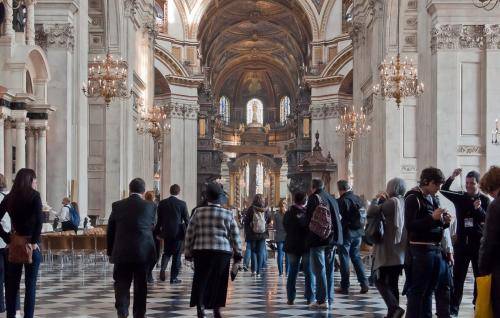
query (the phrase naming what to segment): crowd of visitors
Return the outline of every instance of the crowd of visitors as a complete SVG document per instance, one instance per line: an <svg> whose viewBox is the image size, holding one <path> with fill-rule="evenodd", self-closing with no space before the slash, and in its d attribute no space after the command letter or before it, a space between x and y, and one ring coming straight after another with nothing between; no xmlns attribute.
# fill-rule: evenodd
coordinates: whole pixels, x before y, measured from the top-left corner
<svg viewBox="0 0 500 318"><path fill-rule="evenodd" d="M350 295L350 262L354 266L361 294L369 292L369 283L360 252L362 244L372 245L373 262L370 271L374 284L387 306L387 317L432 317L434 298L438 317L454 317L459 315L465 280L471 263L474 277L492 275L491 298L494 317L500 317L500 263L496 254L500 245L500 168L494 166L482 177L473 170L465 176L465 191L453 191L450 186L463 172L457 168L448 179L440 170L432 167L422 170L417 187L408 190L403 178L390 179L385 189L368 203L354 192L348 181L337 181L338 199L328 193L322 180L313 179L308 193L300 191L293 193L293 202L289 207L286 200L281 200L276 211L269 208L261 194L255 195L251 204L238 219L227 207L227 198L222 186L216 183L207 183L203 201L189 215L186 203L180 199L181 188L175 184L170 187L170 197L158 202L154 192L146 192L145 182L138 178L129 183L130 196L113 204L107 227L107 251L113 270L116 310L119 317L129 317L130 289L134 284L133 317L146 317L148 282L153 282L153 270L160 259L159 281L165 281L168 262L172 259L169 276L170 284L179 284L183 251L187 262L192 262L194 270L190 306L197 308L197 317L206 317L205 310L212 310L214 318L221 317L220 309L226 305L229 277L234 281L240 269L249 270L254 279L265 278L269 240L273 240L279 276L286 276L287 305L294 305L297 297L297 278L300 271L304 274L304 298L312 310L326 310L334 308L334 292ZM23 269L25 282L24 318L34 317L37 276L41 260L40 239L42 224L42 202L36 188L36 175L32 169L21 169L16 175L11 191L7 192L4 178L0 174L0 312L7 311L7 318L13 318L20 307L19 290ZM77 204L64 197L58 217L63 230L77 231L80 220ZM441 194L454 205L456 213L452 215L441 203ZM336 254L341 278L337 288L333 288ZM244 230L245 250L243 254L239 226ZM401 293L407 297L406 311L400 303ZM404 290L399 290L399 279L405 275ZM474 304L477 294L474 288Z"/></svg>

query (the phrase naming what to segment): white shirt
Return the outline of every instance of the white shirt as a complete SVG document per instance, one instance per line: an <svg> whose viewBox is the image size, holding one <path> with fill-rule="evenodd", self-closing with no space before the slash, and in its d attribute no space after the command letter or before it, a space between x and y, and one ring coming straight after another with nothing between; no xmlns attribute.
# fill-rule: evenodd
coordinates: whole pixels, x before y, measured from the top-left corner
<svg viewBox="0 0 500 318"><path fill-rule="evenodd" d="M10 232L11 230L11 221L10 217L8 213L5 213L4 217L0 220L1 225L6 232ZM6 243L0 237L0 249L2 249L6 247ZM0 202L2 202L6 194L8 193L4 192L0 192L3 194L0 194Z"/></svg>
<svg viewBox="0 0 500 318"><path fill-rule="evenodd" d="M66 205L62 207L58 215L60 223L61 222L70 221L70 210L68 205Z"/></svg>

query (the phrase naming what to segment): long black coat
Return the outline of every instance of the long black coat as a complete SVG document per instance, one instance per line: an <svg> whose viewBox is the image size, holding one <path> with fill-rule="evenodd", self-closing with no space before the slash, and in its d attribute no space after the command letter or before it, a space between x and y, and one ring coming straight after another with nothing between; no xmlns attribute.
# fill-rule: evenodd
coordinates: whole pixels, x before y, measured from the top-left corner
<svg viewBox="0 0 500 318"><path fill-rule="evenodd" d="M185 235L185 230L189 222L189 218L187 206L185 202L173 196L159 202L157 214L158 213L157 223L154 232L162 238L169 240L183 240ZM175 231L176 233L174 238L171 234Z"/></svg>
<svg viewBox="0 0 500 318"><path fill-rule="evenodd" d="M107 253L110 258L111 263L118 264L142 263L151 264L155 259L156 255L152 229L154 225L156 207L154 203L143 200L140 196L133 194L130 197L113 203L112 210L108 223L107 236Z"/></svg>

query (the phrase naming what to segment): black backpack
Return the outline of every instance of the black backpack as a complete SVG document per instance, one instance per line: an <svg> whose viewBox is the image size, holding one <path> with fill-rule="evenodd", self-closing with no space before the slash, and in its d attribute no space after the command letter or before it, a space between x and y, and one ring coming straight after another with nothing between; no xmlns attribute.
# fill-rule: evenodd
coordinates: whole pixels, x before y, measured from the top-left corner
<svg viewBox="0 0 500 318"><path fill-rule="evenodd" d="M361 199L351 200L353 199L345 199L350 201L350 208L348 212L347 219L347 227L351 230L357 230L364 229L366 222L366 214L367 216L366 210L362 204Z"/></svg>

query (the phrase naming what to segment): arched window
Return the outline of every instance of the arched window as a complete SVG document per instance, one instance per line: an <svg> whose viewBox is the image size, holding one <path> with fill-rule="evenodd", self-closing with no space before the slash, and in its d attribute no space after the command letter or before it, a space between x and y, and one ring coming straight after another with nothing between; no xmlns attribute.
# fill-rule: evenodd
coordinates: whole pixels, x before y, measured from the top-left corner
<svg viewBox="0 0 500 318"><path fill-rule="evenodd" d="M263 105L262 101L256 98L250 100L247 104L247 121L246 119L247 124L256 123L263 125Z"/></svg>
<svg viewBox="0 0 500 318"><path fill-rule="evenodd" d="M285 124L289 115L290 115L290 109L291 107L290 102L290 98L287 96L285 96L281 98L280 105L280 122L283 124Z"/></svg>
<svg viewBox="0 0 500 318"><path fill-rule="evenodd" d="M264 194L264 169L262 161L258 161L257 163L256 170L256 194Z"/></svg>
<svg viewBox="0 0 500 318"><path fill-rule="evenodd" d="M219 104L220 108L219 111L223 121L225 124L229 124L230 120L230 105L229 100L226 96L222 96L220 99Z"/></svg>

